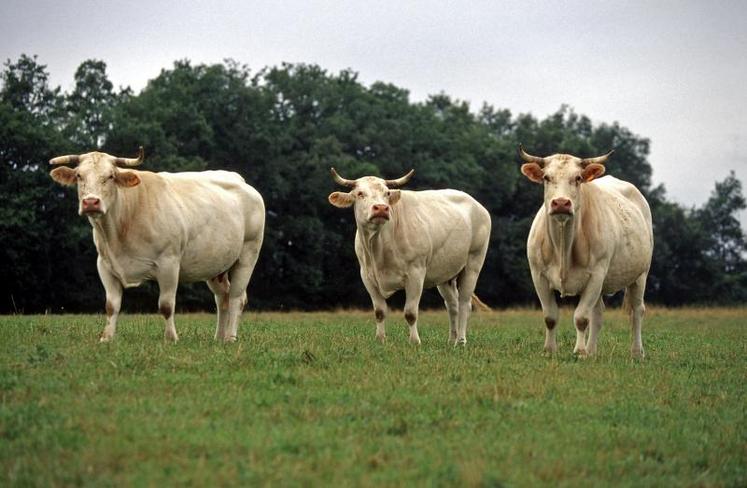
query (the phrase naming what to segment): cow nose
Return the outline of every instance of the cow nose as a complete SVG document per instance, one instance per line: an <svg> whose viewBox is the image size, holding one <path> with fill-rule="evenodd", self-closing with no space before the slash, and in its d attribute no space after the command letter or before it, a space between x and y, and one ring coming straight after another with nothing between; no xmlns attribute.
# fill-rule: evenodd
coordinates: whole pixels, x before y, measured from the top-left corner
<svg viewBox="0 0 747 488"><path fill-rule="evenodd" d="M96 210L100 209L100 199L98 198L85 198L82 202L83 210Z"/></svg>
<svg viewBox="0 0 747 488"><path fill-rule="evenodd" d="M385 204L374 204L372 208L374 213L388 213L389 211L389 206Z"/></svg>
<svg viewBox="0 0 747 488"><path fill-rule="evenodd" d="M551 211L559 213L571 213L571 207L572 205L570 200L566 198L556 198L551 201Z"/></svg>

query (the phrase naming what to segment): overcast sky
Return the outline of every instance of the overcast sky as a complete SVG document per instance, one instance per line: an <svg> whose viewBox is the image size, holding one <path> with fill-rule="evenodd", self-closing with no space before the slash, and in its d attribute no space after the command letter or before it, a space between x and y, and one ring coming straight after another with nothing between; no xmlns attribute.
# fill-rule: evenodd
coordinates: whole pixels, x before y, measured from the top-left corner
<svg viewBox="0 0 747 488"><path fill-rule="evenodd" d="M52 83L70 91L75 68L89 58L105 60L112 83L138 90L179 58L198 63L215 63L231 57L255 70L285 62L315 63L332 72L351 67L365 84L380 80L408 89L414 102L442 91L479 109L483 102L518 113L530 112L542 119L566 103L595 122L617 122L652 141L650 160L655 183L664 183L671 198L687 205L699 205L707 199L715 183L734 169L742 182L747 183L747 1L512 1L432 2L399 0L357 1L67 1L1 0L0 5L0 60L15 60L23 53L36 54L51 74ZM747 213L742 213L743 228L747 228Z"/></svg>

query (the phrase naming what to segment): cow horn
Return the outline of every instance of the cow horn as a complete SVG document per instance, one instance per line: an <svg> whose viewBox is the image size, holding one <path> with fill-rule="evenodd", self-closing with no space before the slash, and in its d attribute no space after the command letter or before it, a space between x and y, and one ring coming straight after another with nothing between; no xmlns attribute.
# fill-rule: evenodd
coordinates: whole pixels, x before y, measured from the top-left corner
<svg viewBox="0 0 747 488"><path fill-rule="evenodd" d="M49 164L53 165L72 164L78 164L80 157L79 155L65 155L50 159Z"/></svg>
<svg viewBox="0 0 747 488"><path fill-rule="evenodd" d="M522 160L528 163L537 163L540 167L544 167L545 162L544 158L531 155L525 152L522 144L519 143L518 152Z"/></svg>
<svg viewBox="0 0 747 488"><path fill-rule="evenodd" d="M330 171L335 182L343 186L350 187L354 187L356 183L355 180L351 180L343 178L337 173L334 167L330 167Z"/></svg>
<svg viewBox="0 0 747 488"><path fill-rule="evenodd" d="M604 164L608 158L614 151L614 149L601 156L590 158L582 159L581 164L582 167L585 167L593 163L600 164Z"/></svg>
<svg viewBox="0 0 747 488"><path fill-rule="evenodd" d="M411 169L407 174L397 179L389 180L385 180L385 184L389 187L394 187L394 188L402 186L406 184L414 174L414 169Z"/></svg>
<svg viewBox="0 0 747 488"><path fill-rule="evenodd" d="M119 157L115 158L114 163L119 166L133 167L142 164L144 157L144 151L142 146L140 146L137 158L125 158Z"/></svg>

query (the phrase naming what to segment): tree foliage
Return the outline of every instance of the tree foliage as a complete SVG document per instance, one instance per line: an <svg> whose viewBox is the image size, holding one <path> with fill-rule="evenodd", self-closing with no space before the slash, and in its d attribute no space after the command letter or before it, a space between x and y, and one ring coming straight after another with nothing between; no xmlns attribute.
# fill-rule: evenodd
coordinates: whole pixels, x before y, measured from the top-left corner
<svg viewBox="0 0 747 488"><path fill-rule="evenodd" d="M142 144L146 149L146 170L161 171L220 169L235 170L262 193L267 207L266 238L250 289L252 306L266 308L320 308L340 306L368 306L353 250L354 222L352 214L328 205L326 196L336 188L328 173L331 165L349 179L369 174L396 178L412 168L417 170L410 189L455 188L468 192L489 209L494 223L490 249L477 291L484 300L496 306L533 303L535 298L524 253L530 223L541 201L541 189L519 176L516 148L520 141L534 154L566 152L589 157L616 149L607 172L638 185L650 201L654 217L656 246L648 299L668 304L703 302L739 302L747 298L744 233L734 215L746 206L740 183L733 174L717 185L711 198L701 209L687 209L667 200L663 187L652 188L648 141L615 122L596 125L565 105L545 120L485 105L475 114L467 104L442 93L415 104L406 90L383 82L364 85L350 69L334 74L314 65L286 64L253 73L245 66L229 60L219 65L193 65L185 59L162 71L140 93L112 88L103 61L87 60L76 71L74 89L69 93L49 87L47 69L32 57L5 64L0 95L0 261L10 287L0 298L0 311L99 310L103 295L95 270L95 254L87 221L77 216L75 191L52 185L45 162L54 155L100 149L113 154L129 156ZM202 284L183 286L177 300L183 308L212 309L212 297ZM151 310L155 304L153 286L127 292L125 308ZM431 304L439 303L435 292L424 299Z"/></svg>

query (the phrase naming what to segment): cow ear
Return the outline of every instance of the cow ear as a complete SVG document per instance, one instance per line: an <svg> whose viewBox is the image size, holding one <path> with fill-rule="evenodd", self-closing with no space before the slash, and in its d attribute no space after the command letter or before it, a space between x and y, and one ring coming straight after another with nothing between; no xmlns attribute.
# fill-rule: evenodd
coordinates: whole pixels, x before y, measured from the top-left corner
<svg viewBox="0 0 747 488"><path fill-rule="evenodd" d="M533 182L538 183L543 183L544 172L542 168L536 163L526 163L521 166L521 171L527 178Z"/></svg>
<svg viewBox="0 0 747 488"><path fill-rule="evenodd" d="M593 163L586 166L582 173L582 177L585 182L589 182L601 176L605 173L605 167L601 164Z"/></svg>
<svg viewBox="0 0 747 488"><path fill-rule="evenodd" d="M399 190L390 190L389 199L389 204L391 205L395 205L400 199L401 195L401 191Z"/></svg>
<svg viewBox="0 0 747 488"><path fill-rule="evenodd" d="M76 184L76 171L69 167L64 166L60 166L51 171L50 175L54 181L62 185L67 186L72 186Z"/></svg>
<svg viewBox="0 0 747 488"><path fill-rule="evenodd" d="M354 202L354 197L348 193L338 192L334 192L329 195L328 199L331 204L339 208L346 208L351 206Z"/></svg>
<svg viewBox="0 0 747 488"><path fill-rule="evenodd" d="M141 181L137 174L131 171L118 171L115 180L116 184L123 187L133 187L138 185Z"/></svg>

